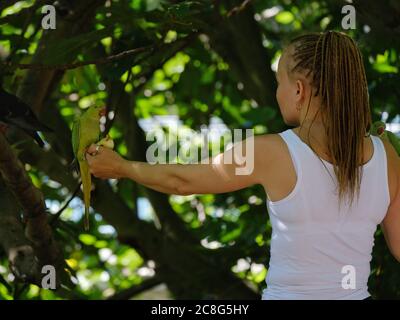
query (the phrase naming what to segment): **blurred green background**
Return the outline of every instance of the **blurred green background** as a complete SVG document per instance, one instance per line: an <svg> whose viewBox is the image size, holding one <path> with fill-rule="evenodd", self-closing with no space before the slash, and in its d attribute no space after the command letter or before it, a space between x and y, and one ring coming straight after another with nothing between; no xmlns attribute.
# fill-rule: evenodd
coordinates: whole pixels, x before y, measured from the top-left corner
<svg viewBox="0 0 400 320"><path fill-rule="evenodd" d="M254 129L255 134L279 132L286 129L276 104L274 70L285 41L302 33L332 29L341 31L342 11L345 1L266 1L262 0L246 1L223 0L219 1L118 0L56 1L56 30L42 30L42 6L53 1L17 1L1 0L0 5L0 60L10 64L0 66L1 85L31 105L42 121L56 130L44 137L52 147L43 151L31 140L16 147L19 157L33 182L43 193L50 216L68 203L60 218L52 227L65 265L56 272L61 285L55 290L43 289L13 274L7 250L0 250L0 299L149 299L158 298L181 299L260 299L267 273L271 228L265 203L265 192L259 185L232 193L182 196L162 194L127 180L96 181L92 196L91 228L88 233L83 231L81 192L68 201L77 189L79 179L68 166L73 157L70 141L72 120L93 102L106 105L110 113L105 126L116 143L116 150L127 159L145 161L146 149L152 142L145 139L146 131L156 128L172 134L197 136L202 128L216 129L222 133L234 129ZM356 30L344 30L356 40L363 54L368 79L373 120L383 119L393 123L392 129L398 131L400 95L400 1L352 1L356 11ZM379 227L376 234L369 286L373 297L379 299L400 299L400 265L391 257ZM3 193L0 208L0 234L2 216L11 213L20 218L21 211L12 195ZM18 68L16 64L49 65L53 68ZM97 63L75 68L70 64L87 60ZM105 63L103 57L124 53ZM128 50L144 48L135 52Z"/></svg>

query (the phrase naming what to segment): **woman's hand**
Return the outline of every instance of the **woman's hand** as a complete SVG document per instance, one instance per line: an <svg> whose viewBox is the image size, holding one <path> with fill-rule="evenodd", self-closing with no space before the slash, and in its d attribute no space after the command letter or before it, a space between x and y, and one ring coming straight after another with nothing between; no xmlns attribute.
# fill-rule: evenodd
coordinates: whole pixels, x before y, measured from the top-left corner
<svg viewBox="0 0 400 320"><path fill-rule="evenodd" d="M92 144L87 150L86 154L86 158L89 166L90 173L99 178L104 179L116 179L125 177L125 171L124 169L128 161L123 158L117 153L110 149L100 146L96 152L96 145Z"/></svg>

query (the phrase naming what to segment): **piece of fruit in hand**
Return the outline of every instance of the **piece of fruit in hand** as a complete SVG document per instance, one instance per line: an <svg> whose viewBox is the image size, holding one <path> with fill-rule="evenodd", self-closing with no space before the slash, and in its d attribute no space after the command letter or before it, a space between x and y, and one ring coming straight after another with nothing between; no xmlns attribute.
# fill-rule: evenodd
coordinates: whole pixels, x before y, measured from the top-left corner
<svg viewBox="0 0 400 320"><path fill-rule="evenodd" d="M100 141L95 144L102 146L103 146L107 148L112 149L114 148L114 142L112 138L111 140L111 137L107 134L105 138L101 139Z"/></svg>

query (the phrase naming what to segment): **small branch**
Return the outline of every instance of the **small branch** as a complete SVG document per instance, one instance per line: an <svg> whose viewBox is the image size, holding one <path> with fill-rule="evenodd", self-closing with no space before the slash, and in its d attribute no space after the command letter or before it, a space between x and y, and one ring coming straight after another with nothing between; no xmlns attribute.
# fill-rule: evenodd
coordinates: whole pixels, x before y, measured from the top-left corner
<svg viewBox="0 0 400 320"><path fill-rule="evenodd" d="M127 300L136 295L152 288L162 283L162 281L158 276L154 276L150 278L142 281L142 283L133 286L127 289L121 291L106 299L109 300Z"/></svg>
<svg viewBox="0 0 400 320"><path fill-rule="evenodd" d="M114 117L106 123L104 134L108 134L112 126L116 115L118 111L118 109L120 105L122 94L125 90L126 85L131 81L132 75L132 67L130 67L128 71L127 77L123 84L122 89L122 90L119 95L115 104L114 113ZM107 112L111 111L112 110L107 110Z"/></svg>
<svg viewBox="0 0 400 320"><path fill-rule="evenodd" d="M72 195L59 211L53 215L50 222L49 223L52 227L55 224L63 212L68 206L73 199L75 198L79 191L82 183L80 182L75 189Z"/></svg>
<svg viewBox="0 0 400 320"><path fill-rule="evenodd" d="M227 17L231 17L231 16L239 13L244 10L251 1L252 0L244 0L240 5L233 8L227 13Z"/></svg>
<svg viewBox="0 0 400 320"><path fill-rule="evenodd" d="M12 67L22 69L28 69L51 70L69 70L88 65L99 65L108 63L142 52L149 50L154 50L154 46L144 46L146 47L141 47L124 51L120 53L102 58L97 59L88 61L85 61L67 64L50 65L42 64L24 64L8 62L2 62L1 64L8 67Z"/></svg>

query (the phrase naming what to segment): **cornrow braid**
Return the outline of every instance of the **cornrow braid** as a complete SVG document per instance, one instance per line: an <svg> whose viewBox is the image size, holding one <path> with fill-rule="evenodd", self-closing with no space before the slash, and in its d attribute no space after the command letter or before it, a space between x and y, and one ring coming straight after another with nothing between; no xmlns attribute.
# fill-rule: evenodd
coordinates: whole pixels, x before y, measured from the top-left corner
<svg viewBox="0 0 400 320"><path fill-rule="evenodd" d="M338 192L340 203L346 195L350 195L350 203L353 203L355 192L359 196L363 167L364 137L368 135L371 124L371 118L369 102L367 81L362 56L354 40L342 32L328 31L323 33L315 33L303 35L294 39L288 44L294 48L292 55L294 66L287 71L292 74L298 72L310 77L314 95L310 95L308 106L309 108L312 96L321 96L321 112L328 143L328 150L333 162L335 175L338 182Z"/></svg>

